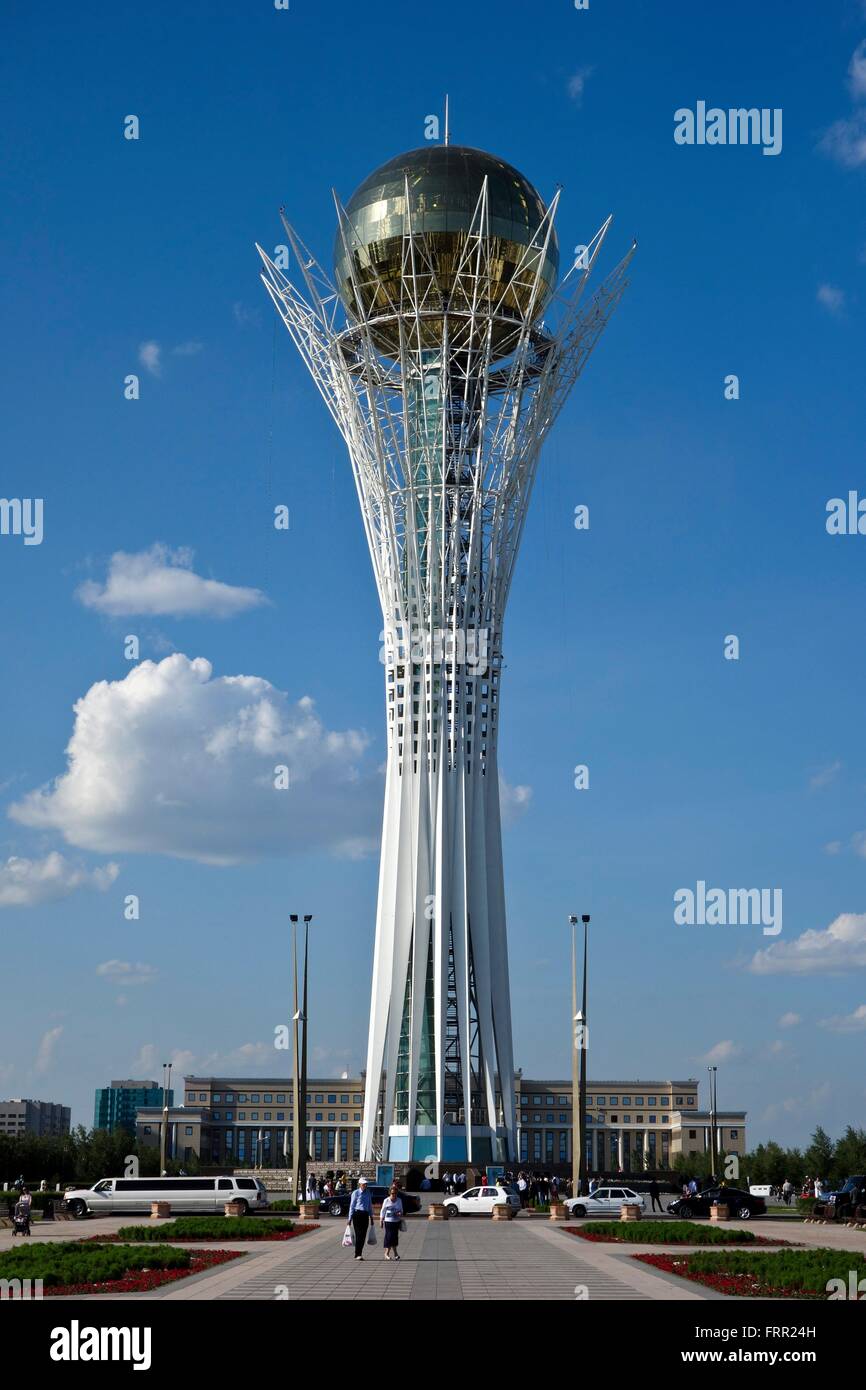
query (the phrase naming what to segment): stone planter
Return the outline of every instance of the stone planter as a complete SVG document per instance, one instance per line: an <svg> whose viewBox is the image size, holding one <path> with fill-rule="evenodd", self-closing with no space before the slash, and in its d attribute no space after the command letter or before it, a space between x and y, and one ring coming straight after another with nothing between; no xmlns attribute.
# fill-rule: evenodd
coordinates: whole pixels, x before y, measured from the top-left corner
<svg viewBox="0 0 866 1390"><path fill-rule="evenodd" d="M302 1221L312 1219L317 1219L320 1215L319 1204L315 1201L305 1201L299 1203L298 1212L299 1219Z"/></svg>
<svg viewBox="0 0 866 1390"><path fill-rule="evenodd" d="M163 1219L171 1217L171 1206L169 1202L156 1201L151 1203L151 1218Z"/></svg>
<svg viewBox="0 0 866 1390"><path fill-rule="evenodd" d="M564 1203L551 1203L549 1213L549 1219L553 1221L565 1221L568 1217L568 1209Z"/></svg>
<svg viewBox="0 0 866 1390"><path fill-rule="evenodd" d="M428 1212L428 1220L446 1220L447 1216L444 1204L436 1203L431 1203Z"/></svg>
<svg viewBox="0 0 866 1390"><path fill-rule="evenodd" d="M492 1216L493 1220L512 1220L515 1214L515 1210L509 1203L498 1203L492 1207Z"/></svg>
<svg viewBox="0 0 866 1390"><path fill-rule="evenodd" d="M637 1221L641 1220L642 1215L641 1206L631 1203L622 1203L620 1219L622 1222Z"/></svg>
<svg viewBox="0 0 866 1390"><path fill-rule="evenodd" d="M728 1205L719 1203L720 1204L711 1204L710 1209L710 1218L711 1222L726 1221L730 1219L730 1209Z"/></svg>

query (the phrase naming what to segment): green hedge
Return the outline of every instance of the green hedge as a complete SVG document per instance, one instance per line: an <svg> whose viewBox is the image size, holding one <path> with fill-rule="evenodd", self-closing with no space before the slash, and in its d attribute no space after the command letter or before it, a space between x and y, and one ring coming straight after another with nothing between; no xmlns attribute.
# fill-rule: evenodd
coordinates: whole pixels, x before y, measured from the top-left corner
<svg viewBox="0 0 866 1390"><path fill-rule="evenodd" d="M32 1199L31 1209L35 1211L44 1209L49 1202L53 1202L57 1208L62 1201L65 1194L61 1192L35 1192L31 1191L30 1195ZM0 1196L5 1200L10 1212L17 1202L20 1194L14 1191L0 1192Z"/></svg>
<svg viewBox="0 0 866 1390"><path fill-rule="evenodd" d="M269 1211L286 1212L298 1212L298 1207L297 1203L290 1199L281 1199L269 1203Z"/></svg>
<svg viewBox="0 0 866 1390"><path fill-rule="evenodd" d="M86 1242L51 1241L47 1242L29 1242L0 1253L0 1278L42 1279L46 1286L68 1285L109 1281L123 1278L128 1272L145 1268L152 1269L187 1268L192 1257L189 1251L171 1248L155 1251L148 1247L102 1245Z"/></svg>
<svg viewBox="0 0 866 1390"><path fill-rule="evenodd" d="M597 1234L632 1243L668 1245L675 1244L713 1245L746 1244L755 1241L756 1237L752 1231L723 1229L712 1225L685 1221L641 1221L635 1222L594 1221L582 1228L585 1234Z"/></svg>
<svg viewBox="0 0 866 1390"><path fill-rule="evenodd" d="M847 1251L818 1248L807 1250L770 1252L755 1251L697 1252L688 1256L688 1268L690 1272L717 1274L749 1274L770 1287L800 1289L813 1292L824 1292L828 1281L833 1278L842 1278L847 1289L850 1271L855 1271L858 1281L866 1276L866 1255Z"/></svg>
<svg viewBox="0 0 866 1390"><path fill-rule="evenodd" d="M281 1219L210 1216L196 1217L192 1216L179 1218L160 1226L152 1225L138 1225L121 1227L117 1233L121 1240L159 1242L183 1237L203 1239L216 1238L225 1240L255 1237L263 1238L270 1233L282 1233L295 1229L292 1220Z"/></svg>

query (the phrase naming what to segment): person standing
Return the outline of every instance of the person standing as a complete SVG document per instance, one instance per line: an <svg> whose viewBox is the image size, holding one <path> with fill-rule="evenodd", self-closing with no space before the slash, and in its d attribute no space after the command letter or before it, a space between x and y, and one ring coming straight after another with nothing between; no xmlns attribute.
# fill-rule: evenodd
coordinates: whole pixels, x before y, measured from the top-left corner
<svg viewBox="0 0 866 1390"><path fill-rule="evenodd" d="M654 1177L649 1184L649 1193L651 1197L651 1213L658 1209L661 1213L663 1209L660 1199L660 1189L657 1181Z"/></svg>
<svg viewBox="0 0 866 1390"><path fill-rule="evenodd" d="M358 1180L358 1185L351 1195L349 1210L349 1220L354 1234L355 1260L363 1260L364 1256L363 1252L373 1214L372 1200L370 1195L367 1191L367 1179L362 1175Z"/></svg>
<svg viewBox="0 0 866 1390"><path fill-rule="evenodd" d="M384 1254L386 1260L394 1259L399 1261L400 1257L398 1251L399 1235L404 1215L403 1205L399 1195L399 1190L396 1182L392 1182L388 1195L382 1203L380 1218L380 1224L384 1232Z"/></svg>

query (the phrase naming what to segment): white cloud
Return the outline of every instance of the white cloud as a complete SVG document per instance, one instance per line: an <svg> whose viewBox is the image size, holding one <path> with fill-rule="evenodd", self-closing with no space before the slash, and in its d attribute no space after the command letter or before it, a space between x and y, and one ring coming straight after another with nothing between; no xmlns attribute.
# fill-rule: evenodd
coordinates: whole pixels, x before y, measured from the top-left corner
<svg viewBox="0 0 866 1390"><path fill-rule="evenodd" d="M586 82L593 72L593 67L581 67L568 80L567 88L569 97L579 106L582 102L583 95L585 88Z"/></svg>
<svg viewBox="0 0 866 1390"><path fill-rule="evenodd" d="M821 1021L821 1026L835 1032L844 1033L866 1031L866 1004L861 1004L851 1014L831 1017Z"/></svg>
<svg viewBox="0 0 866 1390"><path fill-rule="evenodd" d="M831 784L836 778L843 765L840 760L835 760L834 762L820 769L810 778L809 783L810 789L815 790L821 789Z"/></svg>
<svg viewBox="0 0 866 1390"><path fill-rule="evenodd" d="M730 1039L721 1041L709 1050L700 1060L707 1064L732 1061L739 1057L742 1051L742 1047Z"/></svg>
<svg viewBox="0 0 866 1390"><path fill-rule="evenodd" d="M844 973L852 969L866 966L866 914L845 913L836 917L826 930L809 929L791 942L777 941L754 955L748 968L754 974L799 974Z"/></svg>
<svg viewBox="0 0 866 1390"><path fill-rule="evenodd" d="M89 888L104 891L115 881L119 871L118 865L112 863L93 870L87 870L73 864L56 850L41 859L29 859L21 857L10 857L0 868L0 907L20 906L27 907L67 897L78 888Z"/></svg>
<svg viewBox="0 0 866 1390"><path fill-rule="evenodd" d="M130 615L187 616L226 618L267 602L266 596L258 589L230 585L196 575L192 569L193 554L187 547L174 550L162 543L156 543L148 549L137 553L115 552L110 559L107 579L103 585L89 579L76 590L76 596L85 606L112 616Z"/></svg>
<svg viewBox="0 0 866 1390"><path fill-rule="evenodd" d="M308 696L295 704L263 678L242 675L214 678L209 661L177 653L157 663L144 660L122 680L97 682L75 705L75 723L67 750L68 770L10 807L9 814L22 824L60 831L69 843L87 849L161 853L220 865L308 850L356 853L361 842L374 846L381 821L382 783L379 774L360 765L368 740L358 730L332 731L324 726ZM276 767L289 767L289 789L278 789Z"/></svg>
<svg viewBox="0 0 866 1390"><path fill-rule="evenodd" d="M850 61L848 71L849 89L853 98L857 100L866 99L866 39L863 39L855 50Z"/></svg>
<svg viewBox="0 0 866 1390"><path fill-rule="evenodd" d="M198 355L203 349L203 343L197 340L191 340L178 344L172 348L172 354L176 356L191 356Z"/></svg>
<svg viewBox="0 0 866 1390"><path fill-rule="evenodd" d="M501 820L504 825L511 825L523 815L529 807L532 797L532 788L527 785L511 785L500 773L499 782Z"/></svg>
<svg viewBox="0 0 866 1390"><path fill-rule="evenodd" d="M847 119L840 119L830 126L820 141L819 148L830 157L846 168L856 168L866 163L866 109L858 109Z"/></svg>
<svg viewBox="0 0 866 1390"><path fill-rule="evenodd" d="M159 377L162 371L161 356L162 350L161 345L154 341L146 341L139 346L138 357L139 363L152 375Z"/></svg>
<svg viewBox="0 0 866 1390"><path fill-rule="evenodd" d="M859 831L854 834L851 839L851 845L857 855L862 858L866 858L866 831Z"/></svg>
<svg viewBox="0 0 866 1390"><path fill-rule="evenodd" d="M242 328L250 326L258 326L261 321L261 314L259 308L251 308L242 301L238 301L232 304L233 316L237 325Z"/></svg>
<svg viewBox="0 0 866 1390"><path fill-rule="evenodd" d="M162 1062L172 1062L172 1088L180 1085L184 1075L206 1076L210 1075L243 1074L273 1075L286 1067L287 1052L275 1049L273 1041L248 1042L226 1052L197 1053L186 1049L157 1048L152 1042L144 1044L130 1066L130 1074L162 1080ZM311 1050L311 1058L316 1064L320 1061L315 1048ZM342 1061L346 1056L345 1050L340 1056Z"/></svg>
<svg viewBox="0 0 866 1390"><path fill-rule="evenodd" d="M781 1028L790 1028L799 1025L802 1021L801 1016L795 1012L790 1011L785 1013L779 1018L777 1026Z"/></svg>
<svg viewBox="0 0 866 1390"><path fill-rule="evenodd" d="M840 288L824 283L819 285L816 295L817 302L830 313L836 315L841 313L845 305L845 293Z"/></svg>
<svg viewBox="0 0 866 1390"><path fill-rule="evenodd" d="M831 856L835 856L839 854L842 848L841 841L836 840L827 843L824 847L825 853Z"/></svg>
<svg viewBox="0 0 866 1390"><path fill-rule="evenodd" d="M102 963L97 966L96 972L98 976L109 979L112 983L125 986L150 984L156 980L159 972L155 967L140 962L134 963L114 959Z"/></svg>
<svg viewBox="0 0 866 1390"><path fill-rule="evenodd" d="M797 1116L802 1120L811 1119L818 1124L826 1114L827 1106L833 1095L833 1089L828 1081L823 1081L805 1095L801 1092L794 1096L769 1104L760 1117L760 1124L773 1125L784 1117Z"/></svg>
<svg viewBox="0 0 866 1390"><path fill-rule="evenodd" d="M41 1075L49 1070L54 1060L54 1054L56 1046L63 1032L63 1026L56 1026L45 1033L41 1039L34 1067L35 1072Z"/></svg>

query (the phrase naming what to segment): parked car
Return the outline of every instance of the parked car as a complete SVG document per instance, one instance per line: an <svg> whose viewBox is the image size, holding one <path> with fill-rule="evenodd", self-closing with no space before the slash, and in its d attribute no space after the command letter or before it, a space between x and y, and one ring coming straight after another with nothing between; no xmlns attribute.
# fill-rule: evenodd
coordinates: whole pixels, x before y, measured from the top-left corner
<svg viewBox="0 0 866 1390"><path fill-rule="evenodd" d="M709 1217L711 1205L721 1204L729 1206L731 1217L741 1220L746 1220L758 1215L765 1215L767 1210L766 1202L763 1198L742 1190L727 1186L704 1189L696 1195L685 1196L671 1203L667 1209L670 1214L683 1219L690 1219L694 1217Z"/></svg>
<svg viewBox="0 0 866 1390"><path fill-rule="evenodd" d="M268 1208L268 1199L265 1187L259 1178L228 1176L214 1177L162 1177L102 1179L90 1188L73 1188L66 1191L61 1208L77 1218L93 1215L106 1215L121 1212L150 1212L152 1202L169 1202L173 1214L196 1212L221 1212L228 1201L239 1202L246 1212Z"/></svg>
<svg viewBox="0 0 866 1390"><path fill-rule="evenodd" d="M344 1217L348 1215L352 1192L337 1193L319 1200L319 1213ZM417 1212L421 1209L420 1199L416 1196L400 1190L398 1194L402 1202L404 1212L408 1213ZM390 1188L368 1183L366 1189L375 1205L381 1204L388 1195Z"/></svg>
<svg viewBox="0 0 866 1390"><path fill-rule="evenodd" d="M842 1187L837 1190L825 1194L816 1203L815 1212L832 1220L847 1220L856 1217L860 1219L866 1218L866 1176L862 1175L848 1176Z"/></svg>
<svg viewBox="0 0 866 1390"><path fill-rule="evenodd" d="M477 1186L459 1194L449 1195L444 1202L445 1213L448 1218L464 1215L490 1215L495 1205L509 1205L519 1211L521 1207L521 1198L515 1186L498 1184L491 1186Z"/></svg>
<svg viewBox="0 0 866 1390"><path fill-rule="evenodd" d="M572 1216L579 1217L591 1215L619 1215L621 1208L625 1203L638 1205L643 1213L646 1206L646 1198L630 1187L599 1187L593 1194L579 1197L566 1199L564 1203Z"/></svg>
<svg viewBox="0 0 866 1390"><path fill-rule="evenodd" d="M748 1191L752 1196L759 1197L766 1199L770 1199L773 1195L773 1188L771 1184L750 1184Z"/></svg>

